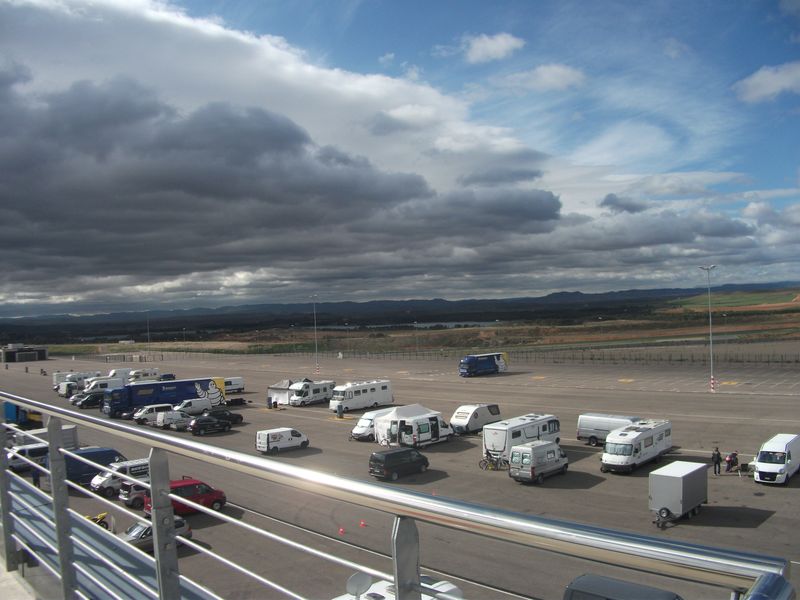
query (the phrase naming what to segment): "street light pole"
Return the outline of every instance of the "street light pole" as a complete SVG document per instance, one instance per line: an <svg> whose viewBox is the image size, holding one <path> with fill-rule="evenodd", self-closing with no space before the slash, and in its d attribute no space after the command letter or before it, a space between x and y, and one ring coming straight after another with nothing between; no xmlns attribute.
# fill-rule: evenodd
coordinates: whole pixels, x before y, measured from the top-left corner
<svg viewBox="0 0 800 600"><path fill-rule="evenodd" d="M314 328L315 355L315 374L319 374L320 370L319 366L318 353L317 330L316 310L315 305L316 305L317 293L311 296L313 304Z"/></svg>
<svg viewBox="0 0 800 600"><path fill-rule="evenodd" d="M708 266L699 266L700 269L705 271L707 275L708 305L709 335L710 361L710 390L712 393L716 391L716 382L714 376L713 351L713 339L712 320L710 275L712 270L717 266L715 265L710 265Z"/></svg>

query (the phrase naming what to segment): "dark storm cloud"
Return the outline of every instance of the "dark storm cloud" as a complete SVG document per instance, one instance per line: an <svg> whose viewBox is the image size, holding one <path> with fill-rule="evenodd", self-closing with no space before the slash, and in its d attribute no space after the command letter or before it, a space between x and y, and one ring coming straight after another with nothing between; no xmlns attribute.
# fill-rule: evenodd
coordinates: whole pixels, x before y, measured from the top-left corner
<svg viewBox="0 0 800 600"><path fill-rule="evenodd" d="M510 168L496 167L496 168L478 171L459 178L459 183L464 186L492 186L507 185L534 180L542 177L543 171L539 169L523 168Z"/></svg>
<svg viewBox="0 0 800 600"><path fill-rule="evenodd" d="M612 193L606 195L599 205L600 207L609 209L612 213L620 213L624 212L631 213L637 213L647 210L648 206L647 203L635 200L630 198L620 197Z"/></svg>

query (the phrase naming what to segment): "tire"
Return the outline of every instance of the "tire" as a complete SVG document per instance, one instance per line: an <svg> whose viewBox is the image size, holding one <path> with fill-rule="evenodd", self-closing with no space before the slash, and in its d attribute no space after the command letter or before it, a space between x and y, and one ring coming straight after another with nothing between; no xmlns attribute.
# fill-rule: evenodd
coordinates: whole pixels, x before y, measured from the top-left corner
<svg viewBox="0 0 800 600"><path fill-rule="evenodd" d="M556 441L557 444L560 444L560 437L557 437L555 441Z"/></svg>
<svg viewBox="0 0 800 600"><path fill-rule="evenodd" d="M608 468L602 465L601 464L600 470L603 474L604 473L608 472Z"/></svg>
<svg viewBox="0 0 800 600"><path fill-rule="evenodd" d="M96 523L102 528L106 530L110 529L108 523L104 520L102 520Z"/></svg>
<svg viewBox="0 0 800 600"><path fill-rule="evenodd" d="M422 464L419 471L420 473L424 473L427 471L428 467L427 465L423 464Z"/></svg>
<svg viewBox="0 0 800 600"><path fill-rule="evenodd" d="M544 477L542 474L538 474L533 480L535 484L540 485L544 482Z"/></svg>
<svg viewBox="0 0 800 600"><path fill-rule="evenodd" d="M488 470L490 463L487 459L481 459L478 464L479 468L482 470Z"/></svg>
<svg viewBox="0 0 800 600"><path fill-rule="evenodd" d="M300 404L301 407L305 407L306 406L306 402L305 401L301 401Z"/></svg>
<svg viewBox="0 0 800 600"><path fill-rule="evenodd" d="M663 507L658 510L658 516L662 519L666 519L670 517L671 513L668 508L664 507Z"/></svg>
<svg viewBox="0 0 800 600"><path fill-rule="evenodd" d="M376 403L375 401L372 405L372 408L376 408L378 405L377 401Z"/></svg>
<svg viewBox="0 0 800 600"><path fill-rule="evenodd" d="M308 441L303 441L302 443L301 441L300 448L303 449L304 449L308 447L309 443Z"/></svg>
<svg viewBox="0 0 800 600"><path fill-rule="evenodd" d="M399 476L397 472L392 472L390 476L391 481L397 481L399 477Z"/></svg>
<svg viewBox="0 0 800 600"><path fill-rule="evenodd" d="M224 430L222 431L226 432L230 431L232 425L228 424L224 427Z"/></svg>
<svg viewBox="0 0 800 600"><path fill-rule="evenodd" d="M279 452L279 448L277 447L272 447L269 451L270 454L273 455L277 455Z"/></svg>
<svg viewBox="0 0 800 600"><path fill-rule="evenodd" d="M590 446L595 447L598 445L598 440L595 436L591 436L588 441Z"/></svg>
<svg viewBox="0 0 800 600"><path fill-rule="evenodd" d="M199 435L199 432L196 430L192 430L192 432L191 432L193 436L195 436Z"/></svg>
<svg viewBox="0 0 800 600"><path fill-rule="evenodd" d="M202 428L198 430L198 435L203 436L205 435L205 429L202 429ZM193 432L194 434L194 431Z"/></svg>
<svg viewBox="0 0 800 600"><path fill-rule="evenodd" d="M368 441L373 442L375 441L375 437L374 434L370 434L367 439Z"/></svg>
<svg viewBox="0 0 800 600"><path fill-rule="evenodd" d="M143 508L144 502L141 498L135 498L131 503L131 508L138 510Z"/></svg>
<svg viewBox="0 0 800 600"><path fill-rule="evenodd" d="M110 499L116 495L116 491L112 488L111 487L107 487L103 489L103 496Z"/></svg>
<svg viewBox="0 0 800 600"><path fill-rule="evenodd" d="M568 469L568 464L565 464L562 468L560 472L561 475L565 475L567 473Z"/></svg>
<svg viewBox="0 0 800 600"><path fill-rule="evenodd" d="M218 512L221 510L223 505L221 501L217 500L216 500L211 504L210 508L215 511Z"/></svg>

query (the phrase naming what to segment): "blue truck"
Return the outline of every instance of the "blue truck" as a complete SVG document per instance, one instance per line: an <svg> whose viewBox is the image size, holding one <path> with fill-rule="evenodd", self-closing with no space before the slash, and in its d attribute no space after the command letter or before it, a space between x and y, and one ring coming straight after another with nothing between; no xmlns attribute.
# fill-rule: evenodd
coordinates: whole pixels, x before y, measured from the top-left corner
<svg viewBox="0 0 800 600"><path fill-rule="evenodd" d="M43 428L43 418L41 412L28 410L10 402L4 402L5 406L4 410L5 416L5 423L14 424L23 429Z"/></svg>
<svg viewBox="0 0 800 600"><path fill-rule="evenodd" d="M169 404L176 405L185 400L204 397L208 397L213 405L221 404L225 402L224 389L224 377L212 377L210 378L185 379L166 381L148 381L129 384L122 387L105 391L102 408L102 412L112 418L118 418L126 414L130 415L134 411L142 407L157 404Z"/></svg>
<svg viewBox="0 0 800 600"><path fill-rule="evenodd" d="M459 376L466 377L493 374L506 371L508 364L508 354L504 352L468 355L461 359L459 367Z"/></svg>

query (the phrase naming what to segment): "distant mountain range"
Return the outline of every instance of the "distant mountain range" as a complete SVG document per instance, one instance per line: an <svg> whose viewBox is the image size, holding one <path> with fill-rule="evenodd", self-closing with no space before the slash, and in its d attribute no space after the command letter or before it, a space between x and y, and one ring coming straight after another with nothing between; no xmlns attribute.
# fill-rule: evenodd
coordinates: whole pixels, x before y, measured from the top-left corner
<svg viewBox="0 0 800 600"><path fill-rule="evenodd" d="M436 323L506 321L549 321L562 323L594 315L611 319L646 315L663 302L705 293L706 288L669 288L663 289L614 291L602 293L560 292L541 297L497 299L474 299L450 301L445 299L316 303L317 327L409 326L415 323ZM294 304L264 304L202 308L111 313L80 316L65 314L57 314L9 319L0 317L0 343L52 343L133 338L142 341L148 329L151 341L180 339L183 332L189 332L191 340L206 339L218 333L294 326L313 327L312 303ZM766 284L729 284L712 288L712 293L766 291L799 288L800 282L777 282Z"/></svg>

